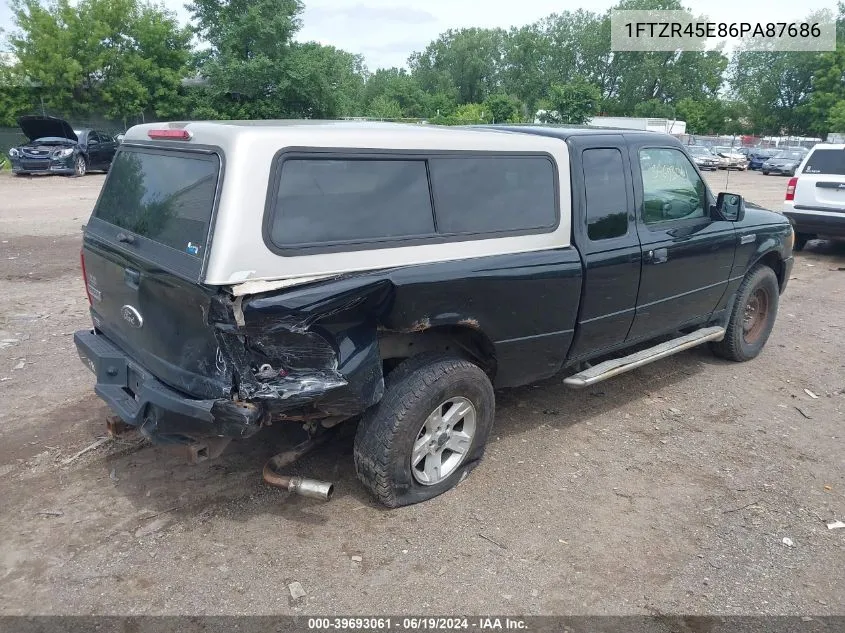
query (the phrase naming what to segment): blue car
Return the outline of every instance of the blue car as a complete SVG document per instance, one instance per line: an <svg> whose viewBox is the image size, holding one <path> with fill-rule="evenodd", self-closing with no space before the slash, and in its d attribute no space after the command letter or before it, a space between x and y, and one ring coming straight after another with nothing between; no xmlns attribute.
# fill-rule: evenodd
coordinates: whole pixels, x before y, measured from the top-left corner
<svg viewBox="0 0 845 633"><path fill-rule="evenodd" d="M755 150L749 154L749 163L748 168L752 170L761 170L764 163L778 153L778 150Z"/></svg>

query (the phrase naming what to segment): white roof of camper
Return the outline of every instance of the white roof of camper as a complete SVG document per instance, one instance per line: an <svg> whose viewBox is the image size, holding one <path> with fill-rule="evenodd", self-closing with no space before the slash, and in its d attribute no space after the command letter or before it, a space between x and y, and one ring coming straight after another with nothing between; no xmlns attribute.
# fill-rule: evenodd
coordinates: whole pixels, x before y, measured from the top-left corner
<svg viewBox="0 0 845 633"><path fill-rule="evenodd" d="M571 225L568 147L560 138L510 132L494 128L462 128L415 124L351 121L262 120L258 121L209 121L156 123L134 126L125 134L124 143L139 141L150 142L149 131L160 129L187 129L191 134L191 140L166 143L169 147L184 142L186 147L204 145L221 148L225 161L223 184L204 282L213 285L242 285L248 282L251 290L350 272L510 253L535 251L570 246ZM262 223L274 156L281 150L291 148L433 151L536 152L551 155L557 164L560 181L560 224L553 233L478 239L461 243L423 244L341 252L303 255L278 255L265 246L262 236Z"/></svg>

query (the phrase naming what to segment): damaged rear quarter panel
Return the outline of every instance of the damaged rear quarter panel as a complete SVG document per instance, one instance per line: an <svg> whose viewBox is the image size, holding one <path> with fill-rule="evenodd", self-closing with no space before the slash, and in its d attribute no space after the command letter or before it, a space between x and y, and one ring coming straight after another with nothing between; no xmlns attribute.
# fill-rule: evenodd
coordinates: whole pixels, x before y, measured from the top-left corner
<svg viewBox="0 0 845 633"><path fill-rule="evenodd" d="M580 295L581 273L580 260L573 248L497 256L365 272L244 298L240 304L244 325L220 333L229 354L239 369L238 393L243 400L261 402L271 414L282 417L353 416L380 401L384 388L379 342L380 332L417 333L444 326L471 329L490 342L495 354L503 360L497 371L497 385L506 386L521 384L556 373L561 368L571 340ZM272 369L256 373L252 369L267 364Z"/></svg>
<svg viewBox="0 0 845 633"><path fill-rule="evenodd" d="M261 402L271 415L282 416L310 415L341 416L355 415L379 401L384 389L376 326L378 317L390 295L390 283L384 280L368 280L345 288L336 285L265 294L246 299L242 305L244 326L223 334L228 342L228 351L240 368L239 396L244 400ZM256 373L252 368L270 367ZM236 337L240 344L231 345Z"/></svg>

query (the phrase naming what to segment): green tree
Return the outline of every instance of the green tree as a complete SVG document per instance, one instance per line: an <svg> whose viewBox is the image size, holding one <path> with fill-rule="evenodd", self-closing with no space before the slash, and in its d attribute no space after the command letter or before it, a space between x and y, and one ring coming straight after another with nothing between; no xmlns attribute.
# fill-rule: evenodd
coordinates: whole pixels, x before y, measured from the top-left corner
<svg viewBox="0 0 845 633"><path fill-rule="evenodd" d="M402 106L395 100L390 98L385 95L380 95L371 101L368 107L367 116L380 119L401 119L403 116Z"/></svg>
<svg viewBox="0 0 845 633"><path fill-rule="evenodd" d="M581 79L577 79L570 83L562 85L555 84L551 86L548 102L548 110L544 116L545 122L554 123L584 124L598 112L601 95L598 87Z"/></svg>
<svg viewBox="0 0 845 633"><path fill-rule="evenodd" d="M455 94L459 104L480 103L490 94L498 90L500 79L499 74L505 33L500 28L495 30L473 28L458 30L449 30L432 43L422 53L413 53L408 61L413 75L425 90L432 93L441 92Z"/></svg>
<svg viewBox="0 0 845 633"><path fill-rule="evenodd" d="M827 121L828 128L830 132L839 133L845 133L845 99L838 102L830 109Z"/></svg>
<svg viewBox="0 0 845 633"><path fill-rule="evenodd" d="M288 68L291 62L293 37L300 27L300 17L303 7L299 0L196 0L186 6L191 12L195 24L194 31L210 48L200 63L199 73L207 79L207 85L201 98L203 110L213 111L227 118L272 118L288 116L289 109L286 104L284 90L289 84ZM310 74L306 68L299 71L302 76Z"/></svg>
<svg viewBox="0 0 845 633"><path fill-rule="evenodd" d="M33 105L31 95L24 82L24 78L19 75L11 64L7 64L0 61L0 127L17 127L16 117L31 112ZM0 147L0 152L5 152L6 148Z"/></svg>
<svg viewBox="0 0 845 633"><path fill-rule="evenodd" d="M312 42L304 43L293 42L293 38L301 26L302 1L298 0L195 0L188 6L196 23L195 32L211 47L198 64L199 73L207 79L207 86L195 96L194 112L214 113L225 118L332 118L360 113L363 109L364 67L361 57L333 47Z"/></svg>
<svg viewBox="0 0 845 633"><path fill-rule="evenodd" d="M808 108L814 73L819 63L819 54L802 52L745 50L737 52L732 59L729 77L733 96L748 106L751 127L756 132L764 134L801 133L808 131L811 122Z"/></svg>
<svg viewBox="0 0 845 633"><path fill-rule="evenodd" d="M522 106L521 102L516 98L512 96L504 94L496 94L488 97L483 104L485 112L490 120L495 123L518 122L521 120Z"/></svg>
<svg viewBox="0 0 845 633"><path fill-rule="evenodd" d="M835 96L831 99L822 98L821 93L831 90L835 93L838 88L835 74L837 62L835 53L776 51L757 48L753 49L745 48L734 53L728 72L728 77L733 97L747 106L750 126L756 133L773 134L801 134L808 133L826 119L826 112L836 100ZM816 22L828 20L832 17L828 11L808 15L805 21ZM838 83L843 82L840 74ZM818 93L814 99L813 93Z"/></svg>
<svg viewBox="0 0 845 633"><path fill-rule="evenodd" d="M658 99L652 99L638 103L633 109L633 115L637 117L666 118L674 118L676 112L675 107Z"/></svg>
<svg viewBox="0 0 845 633"><path fill-rule="evenodd" d="M837 47L835 51L822 53L818 58L817 66L813 76L812 89L807 106L807 113L810 120L810 130L816 134L825 135L829 132L843 132L842 126L833 123L841 119L834 115L834 110L841 101L845 100L845 3L840 2L837 23Z"/></svg>
<svg viewBox="0 0 845 633"><path fill-rule="evenodd" d="M502 66L499 72L501 87L505 93L513 95L524 103L527 111L533 116L539 102L546 94L548 86L548 77L545 71L548 66L550 43L539 23L512 29L504 39L503 48Z"/></svg>
<svg viewBox="0 0 845 633"><path fill-rule="evenodd" d="M81 0L73 6L68 0L57 0L54 4L44 5L37 0L14 0L12 6L16 30L8 39L16 61L15 74L26 79L29 86L36 86L47 107L69 114L105 113L109 118L118 119L146 112L161 116L170 116L183 108L179 85L189 58L190 31L180 28L173 14L138 0Z"/></svg>
<svg viewBox="0 0 845 633"><path fill-rule="evenodd" d="M679 101L676 107L677 118L686 122L688 134L717 134L723 132L725 128L726 115L724 103L716 98L694 99L689 97Z"/></svg>
<svg viewBox="0 0 845 633"><path fill-rule="evenodd" d="M286 66L287 74L279 84L280 97L282 101L280 109L287 116L292 116L319 119L329 119L358 114L363 110L364 70L362 57L330 46L313 43L293 43Z"/></svg>
<svg viewBox="0 0 845 633"><path fill-rule="evenodd" d="M401 110L400 116L412 118L421 118L428 115L426 101L428 96L422 89L417 80L404 69L392 68L388 69L379 69L373 74L367 78L364 90L364 102L368 104L368 109L372 111L374 101L380 97L398 104Z"/></svg>

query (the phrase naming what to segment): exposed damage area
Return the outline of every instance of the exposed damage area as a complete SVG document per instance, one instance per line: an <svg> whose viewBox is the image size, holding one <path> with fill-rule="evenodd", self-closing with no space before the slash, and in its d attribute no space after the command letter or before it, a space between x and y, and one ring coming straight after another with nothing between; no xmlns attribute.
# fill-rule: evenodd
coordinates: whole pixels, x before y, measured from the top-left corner
<svg viewBox="0 0 845 633"><path fill-rule="evenodd" d="M359 414L380 400L384 391L383 366L389 363L430 351L456 352L479 361L491 375L495 372L495 355L492 344L481 335L478 319L450 313L404 321L402 313L397 313L397 288L385 272L378 275L365 275L312 283L298 288L253 295L222 295L215 299L217 306L209 312L218 342L218 371L231 375L233 400L255 406L262 411L265 423L276 421L320 422L327 427Z"/></svg>
<svg viewBox="0 0 845 633"><path fill-rule="evenodd" d="M269 420L302 420L354 416L379 400L384 390L377 336L376 321L379 310L389 293L389 284L377 283L340 295L313 288L297 293L280 292L229 299L225 318L214 323L221 352L232 368L233 394L237 399L255 404L263 409Z"/></svg>

